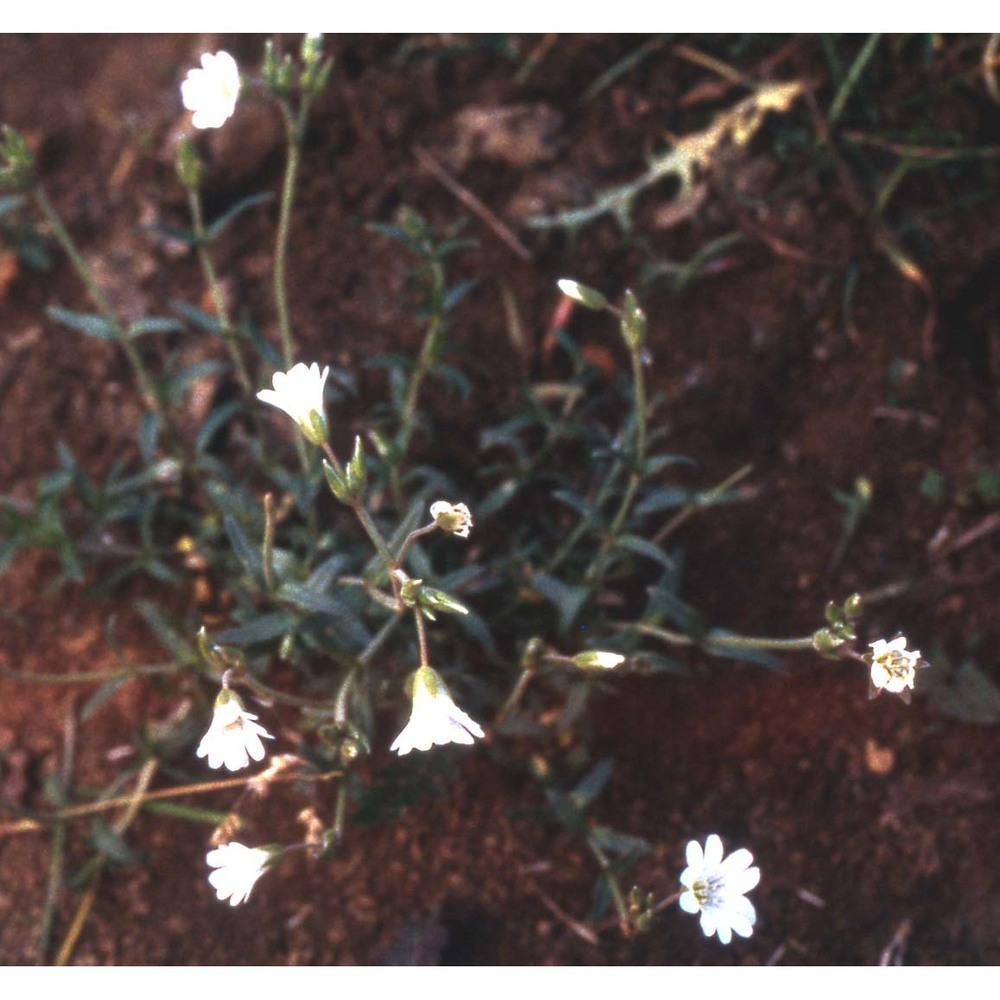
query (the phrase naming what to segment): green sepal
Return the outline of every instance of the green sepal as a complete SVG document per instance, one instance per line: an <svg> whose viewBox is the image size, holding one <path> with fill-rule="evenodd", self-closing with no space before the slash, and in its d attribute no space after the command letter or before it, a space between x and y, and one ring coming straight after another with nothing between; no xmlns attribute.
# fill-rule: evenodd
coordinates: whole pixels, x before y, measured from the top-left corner
<svg viewBox="0 0 1000 1000"><path fill-rule="evenodd" d="M621 325L623 338L631 350L639 350L644 346L647 332L647 321L645 313L641 308L637 298L631 290L626 290Z"/></svg>
<svg viewBox="0 0 1000 1000"><path fill-rule="evenodd" d="M346 482L353 498L363 493L367 480L367 471L365 457L360 437L356 436L355 448L346 470Z"/></svg>
<svg viewBox="0 0 1000 1000"><path fill-rule="evenodd" d="M333 467L329 462L324 459L323 464L324 473L328 486L336 499L348 506L352 505L352 495L347 479L344 474Z"/></svg>
<svg viewBox="0 0 1000 1000"><path fill-rule="evenodd" d="M836 651L844 644L845 640L838 635L830 628L821 628L814 633L812 639L814 649L822 655L828 658L834 659L838 658Z"/></svg>
<svg viewBox="0 0 1000 1000"><path fill-rule="evenodd" d="M325 416L321 411L313 409L309 411L307 419L298 421L300 429L305 437L313 444L321 446L327 442L329 431L328 424Z"/></svg>
<svg viewBox="0 0 1000 1000"><path fill-rule="evenodd" d="M448 613L467 615L470 611L463 604L450 595L443 591L427 587L422 587L419 596L420 607L426 611L442 611Z"/></svg>

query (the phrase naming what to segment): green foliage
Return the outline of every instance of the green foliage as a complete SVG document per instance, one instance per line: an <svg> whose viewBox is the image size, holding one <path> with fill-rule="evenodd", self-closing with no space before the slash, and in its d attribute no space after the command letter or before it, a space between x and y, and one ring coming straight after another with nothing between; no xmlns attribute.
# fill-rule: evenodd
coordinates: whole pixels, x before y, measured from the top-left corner
<svg viewBox="0 0 1000 1000"><path fill-rule="evenodd" d="M214 308L171 297L154 314L124 321L111 307L35 181L25 145L15 133L4 132L2 180L25 191L0 200L0 227L26 258L45 259L22 218L34 199L89 294L92 312L50 306L47 315L69 342L77 333L116 346L130 363L144 408L134 445L97 476L62 443L32 502L0 496L0 571L28 547L56 553L63 578L114 592L137 577L144 587L135 607L169 660L146 669L130 663L104 677L81 708L84 721L143 672L178 709L170 718L145 725L135 739L152 773L163 762L186 776L218 688L243 687L287 715L302 777L337 776L335 817L308 846L325 854L339 846L347 823L382 823L444 788L452 767L446 755L420 753L384 767L387 708L400 719L420 706L404 696L404 678L418 667L437 666L475 718L493 717L490 751L539 783L540 815L586 845L599 867L592 910L596 922L613 906L626 933L649 925L653 901L637 889L626 901L619 884L653 848L644 838L616 830L602 814L614 761L594 758L590 716L614 690L617 674L691 676L715 657L784 670L774 651L804 649L835 659L851 655L861 606L857 594L826 609L826 625L792 640L749 637L710 621L682 592L686 554L673 537L683 521L747 497L738 486L749 466L716 484L701 483L698 462L671 449L661 398L646 389L658 323L631 288L615 294L565 279L558 284L610 341L611 370L598 370L568 328L554 330L553 381L514 374L516 397L475 439L456 444L454 411L475 401L482 385L450 348L465 302L491 286L468 270L464 219L440 229L406 205L393 221L368 224L369 237L406 258L399 321L423 330L420 351L368 358L362 374L333 367L303 417L294 398L268 410L254 391L276 374L273 393L292 366L294 345L284 304L284 258L295 177L310 102L328 83L332 69L318 36L308 36L295 57L268 44L260 75L286 126L288 158L274 252L280 345L270 341L248 308L231 318L212 261L217 239L274 196L266 191L238 199L206 226L201 216L202 167L192 143L182 143L177 168L191 206L191 226L152 226L152 234L182 242L197 256ZM599 194L594 205L531 220L533 228L581 231L606 214L628 230L643 192L672 176L683 196L773 118L788 158L802 157L801 81L757 83L701 128L682 135L632 182ZM852 151L861 157L882 123L862 102L879 43L873 35L859 47L840 38L822 42L836 87L826 113L829 125L864 120L873 131ZM946 713L980 723L1000 719L996 686L968 660L928 693ZM745 237L733 232L708 240L685 262L649 259L638 269L639 291L665 276L678 292ZM983 466L955 494L941 471L928 469L919 490L931 500L997 504L1000 474ZM843 529L827 569L835 569L872 504L873 483L858 476L852 492L833 494L844 509ZM97 819L91 828L95 857L81 885L107 861L123 865L143 860L124 840L125 826ZM429 515L430 503L469 504L476 521L472 538ZM893 403L911 401L919 390L913 367L898 362L889 372ZM326 411L354 438L350 453L338 456L326 436ZM907 167L880 183L876 215L886 216ZM218 822L219 813L160 803L161 812L196 822ZM914 265L890 232L879 246L904 274ZM588 101L636 56L584 93ZM198 391L208 400L192 422L190 400ZM322 433L308 434L310 415L323 410ZM827 170L821 151L811 150L810 172Z"/></svg>

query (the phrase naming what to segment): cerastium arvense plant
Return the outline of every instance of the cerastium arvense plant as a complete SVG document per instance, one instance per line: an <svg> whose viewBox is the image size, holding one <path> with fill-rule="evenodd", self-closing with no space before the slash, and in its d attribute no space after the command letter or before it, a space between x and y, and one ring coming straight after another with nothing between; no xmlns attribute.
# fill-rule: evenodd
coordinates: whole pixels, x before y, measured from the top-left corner
<svg viewBox="0 0 1000 1000"><path fill-rule="evenodd" d="M90 889L56 960L68 960L106 862L134 860L123 834L141 807L215 827L206 859L218 898L238 906L289 851L308 851L319 860L336 852L354 816L380 816L393 809L359 764L457 744L486 746L496 762L517 765L543 787L541 815L581 839L596 863L595 927L610 906L623 934L648 930L656 913L675 900L723 943L752 932L756 912L746 896L761 876L745 848L725 859L719 836L689 842L678 892L662 900L626 884L634 864L651 846L640 837L597 823L587 815L613 772L610 758L595 760L584 733L590 696L617 673L684 673L674 646L774 666L773 651L807 649L866 662L872 687L908 697L920 659L902 637L877 641L864 656L854 650L858 597L827 607L825 626L795 639L745 636L711 625L679 595L683 553L667 545L684 521L715 504L735 501L748 468L701 492L683 488L671 477L684 456L666 453L650 419L660 401L647 395L646 372L652 361L647 316L631 291L616 306L600 291L566 279L559 289L575 305L607 315L629 362L607 387L566 332L556 334L570 373L562 382L521 385L521 401L508 418L480 433L483 462L471 482L413 460L417 441L447 434L422 407L429 385L468 395L474 383L444 359L454 310L473 283L449 284L450 259L467 244L453 231L441 237L412 210L372 229L409 251L426 329L418 357L372 359L387 375L387 399L362 411L359 434L344 434L345 415L360 406L356 373L299 354L290 320L285 279L293 203L307 115L333 72L319 36L306 36L296 59L268 45L259 79L247 79L227 52L206 54L180 87L195 129L224 128L248 89L273 100L284 125L287 152L273 251L275 338L268 338L228 300L212 251L219 234L267 196L245 198L209 223L202 202L204 167L192 134L177 143L177 172L190 206L190 228L158 228L158 234L187 245L199 261L212 309L175 299L164 314L127 319L117 313L42 187L29 146L17 132L4 129L0 158L6 210L33 210L80 277L95 311L48 310L50 318L68 329L118 345L128 362L143 404L136 451L96 481L62 445L57 470L41 481L33 504L2 497L3 563L28 546L53 549L67 578L82 582L99 565L105 590L139 574L157 581L170 601L143 600L137 606L170 655L168 662L99 673L5 676L51 683L98 683L84 717L131 679L168 677L177 712L145 725L140 762L94 800L65 804L48 816L24 817L1 826L6 834L96 816L93 860L84 873ZM292 844L244 845L242 799L222 814L171 801L199 792L265 789L283 781L332 785L326 814L309 813L304 839ZM161 769L182 775L198 766L241 772L252 763L263 765L257 774L152 788ZM231 382L196 429L183 420L192 384ZM182 368L177 343L193 336L205 343L202 359ZM178 619L172 590L188 595L189 612ZM126 812L111 826L99 817L123 805ZM405 766L406 779L419 787L425 772ZM44 953L51 922L51 901L39 944Z"/></svg>

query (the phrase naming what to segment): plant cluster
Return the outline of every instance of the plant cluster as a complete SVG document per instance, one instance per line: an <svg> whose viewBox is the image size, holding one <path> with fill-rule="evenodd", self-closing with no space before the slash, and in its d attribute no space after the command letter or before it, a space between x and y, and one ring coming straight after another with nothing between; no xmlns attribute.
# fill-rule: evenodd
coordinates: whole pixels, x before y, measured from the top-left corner
<svg viewBox="0 0 1000 1000"><path fill-rule="evenodd" d="M251 91L273 102L284 123L287 153L273 251L275 338L231 309L214 262L213 243L263 197L246 198L208 225L202 201L203 165L194 134L178 143L177 173L190 207L190 227L159 232L187 245L199 261L212 309L175 299L167 312L127 322L117 315L43 189L29 144L7 128L0 149L0 184L10 192L2 210L34 211L79 275L95 311L49 308L49 318L70 330L116 344L130 365L144 407L135 449L98 481L63 447L31 504L0 497L0 559L6 564L27 547L53 550L68 580L87 581L100 566L103 588L114 590L131 577L149 577L159 589L138 607L169 653L170 662L75 679L100 684L92 704L151 672L166 680L180 710L166 723L148 726L139 763L121 777L133 783L131 816L143 806L160 765L241 771L263 764L249 782L310 781L332 785L332 802L299 843L252 846L241 843L238 803L217 823L206 860L217 897L236 907L290 851L307 851L319 860L336 852L356 812L377 815L392 811L369 778L368 761L384 765L388 754L438 754L448 744L482 748L538 780L545 817L581 839L598 865L595 920L611 908L624 935L648 931L657 912L675 901L723 944L751 934L757 915L746 895L762 877L745 848L724 859L719 835L689 842L677 893L659 901L627 882L649 842L596 822L588 814L613 772L579 734L592 696L621 673L684 674L683 649L776 667L775 651L803 650L864 664L873 695L883 690L908 698L922 657L900 636L857 650L860 597L828 605L825 623L799 638L748 636L712 624L680 595L683 554L673 537L688 519L739 497L744 470L702 491L681 486L673 474L692 460L669 452L651 419L662 400L647 393L651 324L637 296L627 290L618 302L572 279L558 285L572 307L596 311L616 330L629 363L607 386L564 328L555 335L569 374L559 383L523 384L515 411L479 436L484 461L472 480L420 460L420 443L445 438L448 430L424 407L430 380L458 395L475 391L469 377L446 361L454 309L474 285L450 277L454 255L465 245L455 232L440 235L412 210L373 228L372 238L392 238L411 254L426 330L417 358L383 357L387 397L373 405L359 396L357 373L335 367L330 358L302 357L290 322L285 276L296 182L308 112L334 72L319 36L309 35L294 58L268 45L258 78L250 79L227 52L206 53L180 87L194 130L223 128ZM625 219L639 189L673 171L686 183L716 143L749 141L767 111L784 112L802 91L797 83L758 89L693 143L680 144L633 187L610 193L578 224L606 211ZM192 383L208 376L233 384L192 431L182 418ZM204 357L182 368L177 351L146 351L149 341L204 341ZM66 806L55 818L108 810L121 800L109 790L93 802ZM99 858L125 857L123 822L96 845ZM179 786L160 798L232 787L223 779ZM209 598L191 601L202 580ZM407 775L419 787L423 773L415 766Z"/></svg>

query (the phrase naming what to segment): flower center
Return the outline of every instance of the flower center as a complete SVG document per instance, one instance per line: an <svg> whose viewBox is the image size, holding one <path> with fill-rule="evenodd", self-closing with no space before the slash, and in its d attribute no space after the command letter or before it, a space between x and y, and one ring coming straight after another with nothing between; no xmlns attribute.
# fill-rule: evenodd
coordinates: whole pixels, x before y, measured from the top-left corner
<svg viewBox="0 0 1000 1000"><path fill-rule="evenodd" d="M692 890L696 899L701 906L705 906L717 899L724 886L724 877L719 874L711 874L703 877L695 881Z"/></svg>
<svg viewBox="0 0 1000 1000"><path fill-rule="evenodd" d="M893 651L886 660L883 661L883 667L890 676L897 679L905 679L909 677L912 671L910 661L908 658L895 651Z"/></svg>

